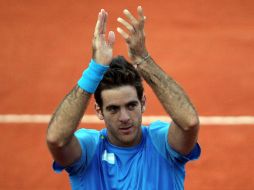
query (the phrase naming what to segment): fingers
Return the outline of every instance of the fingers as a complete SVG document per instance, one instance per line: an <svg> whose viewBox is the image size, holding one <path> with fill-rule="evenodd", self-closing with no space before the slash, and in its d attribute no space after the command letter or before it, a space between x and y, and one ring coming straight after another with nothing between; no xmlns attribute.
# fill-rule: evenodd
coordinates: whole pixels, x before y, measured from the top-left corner
<svg viewBox="0 0 254 190"><path fill-rule="evenodd" d="M139 30L143 30L144 26L144 22L146 18L143 13L143 10L141 6L138 6L137 9L138 15L138 19L136 19L126 8L123 12L129 21L129 22L119 17L117 20L117 21L127 28L127 30L131 33L133 33Z"/></svg>
<svg viewBox="0 0 254 190"><path fill-rule="evenodd" d="M139 18L140 19L136 19L126 8L123 12L128 19L130 20L131 24L135 26L142 22L144 22L144 21L146 18L143 13L143 10L141 6L139 6L137 7L137 11Z"/></svg>
<svg viewBox="0 0 254 190"><path fill-rule="evenodd" d="M106 26L107 22L108 14L105 10L102 11L104 12L103 16L102 27L101 25L102 29L102 32L101 30L102 34L105 34L106 30Z"/></svg>
<svg viewBox="0 0 254 190"><path fill-rule="evenodd" d="M133 25L137 25L138 23L137 19L136 19L126 8L123 12L128 19L129 19L132 24Z"/></svg>
<svg viewBox="0 0 254 190"><path fill-rule="evenodd" d="M117 21L125 26L130 32L134 32L135 30L133 26L123 19L119 17L118 19L117 17Z"/></svg>
<svg viewBox="0 0 254 190"><path fill-rule="evenodd" d="M140 29L143 29L144 27L144 23L146 19L146 18L143 13L143 10L141 6L138 6L137 10L139 17L140 22L139 25Z"/></svg>
<svg viewBox="0 0 254 190"><path fill-rule="evenodd" d="M137 10L140 20L145 20L145 16L144 16L142 7L140 6L138 6Z"/></svg>
<svg viewBox="0 0 254 190"><path fill-rule="evenodd" d="M133 16L130 12L129 10L125 9L123 12L129 21L130 22L128 22L120 17L116 20L120 23L129 31L125 32L122 28L118 27L117 30L118 32L128 43L130 36L128 33L129 32L131 33L129 34L134 33L137 31L143 31L143 29L145 17L143 13L143 10L141 6L139 6L137 7L138 19ZM98 38L104 38L106 31L106 27L108 15L108 13L103 9L102 8L98 14L98 17L97 22L95 27L94 36L96 37L101 36ZM115 35L113 31L110 31L108 35L108 42L110 46L114 46L113 45L115 41Z"/></svg>
<svg viewBox="0 0 254 190"><path fill-rule="evenodd" d="M115 35L113 31L110 31L108 35L108 44L112 49L115 41Z"/></svg>
<svg viewBox="0 0 254 190"><path fill-rule="evenodd" d="M100 23L101 17L101 13L99 12L96 24L94 32L94 36L96 36L98 34L98 30Z"/></svg>
<svg viewBox="0 0 254 190"><path fill-rule="evenodd" d="M106 30L106 25L108 13L103 9L101 9L101 10L98 14L98 18L96 24L94 34L94 36L96 36L100 34L105 34Z"/></svg>
<svg viewBox="0 0 254 190"><path fill-rule="evenodd" d="M105 43L105 39L106 27L108 14L104 9L100 9L102 10L98 13L98 17L97 22L95 28L94 37L98 40L102 42L103 40ZM113 31L110 31L108 34L108 45L112 48L115 41L115 35Z"/></svg>
<svg viewBox="0 0 254 190"><path fill-rule="evenodd" d="M129 23L123 19L119 17L117 20L118 22L125 26L130 33L134 33L135 31L134 27ZM127 43L129 42L129 34L125 32L122 28L118 27L117 26L117 30L120 35L124 38Z"/></svg>
<svg viewBox="0 0 254 190"><path fill-rule="evenodd" d="M117 30L120 35L127 41L125 42L129 42L129 34L127 34L124 30L119 27L117 27Z"/></svg>
<svg viewBox="0 0 254 190"><path fill-rule="evenodd" d="M130 10L125 9L123 12L128 19L129 19L130 23L121 18L118 18L117 21L124 25L130 32L135 32L135 27L139 27L137 26L143 27L143 23L146 18L143 14L143 10L141 6L138 6L137 10L139 17L138 21L129 11ZM104 9L101 9L100 13L99 11L97 22L95 27L94 36L96 36L100 34L105 34L106 30L106 26L107 22L108 14ZM125 34L124 36L126 36Z"/></svg>

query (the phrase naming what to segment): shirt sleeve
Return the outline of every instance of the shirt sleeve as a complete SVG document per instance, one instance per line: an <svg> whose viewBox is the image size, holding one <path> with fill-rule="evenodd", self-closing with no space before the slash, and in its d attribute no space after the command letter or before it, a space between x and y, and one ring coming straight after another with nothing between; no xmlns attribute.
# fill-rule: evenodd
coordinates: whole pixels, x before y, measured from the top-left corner
<svg viewBox="0 0 254 190"><path fill-rule="evenodd" d="M81 147L82 153L82 154L79 160L78 160L69 166L65 167L61 166L61 165L54 161L53 164L53 168L55 172L59 173L63 170L65 169L69 174L76 173L79 171L77 170L85 169L90 162L96 150L99 140L100 132L96 130L90 129L78 129L74 134L78 140L79 143Z"/></svg>
<svg viewBox="0 0 254 190"><path fill-rule="evenodd" d="M197 142L195 146L193 149L188 155L184 155L178 152L171 147L168 142L168 133L170 125L170 123L160 121L156 121L156 122L151 123L148 130L149 130L149 134L152 139L152 141L157 150L162 154L162 156L166 158L166 159L170 159L176 162L180 162L184 164L189 161L192 160L198 159L201 153L201 149L198 143Z"/></svg>

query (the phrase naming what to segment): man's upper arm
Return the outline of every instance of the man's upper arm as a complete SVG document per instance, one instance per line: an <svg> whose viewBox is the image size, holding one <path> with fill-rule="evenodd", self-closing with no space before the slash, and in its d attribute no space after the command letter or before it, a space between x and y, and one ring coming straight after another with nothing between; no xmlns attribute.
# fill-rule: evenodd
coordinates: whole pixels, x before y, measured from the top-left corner
<svg viewBox="0 0 254 190"><path fill-rule="evenodd" d="M152 122L148 128L149 133L152 139L152 141L157 150L161 153L161 155L168 159L175 161L180 162L184 164L189 161L192 160L197 159L200 155L201 150L197 142L194 146L190 151L189 154L183 154L183 153L179 151L169 143L169 138L168 140L170 128L174 126L174 124L161 121L154 121L156 122Z"/></svg>
<svg viewBox="0 0 254 190"><path fill-rule="evenodd" d="M168 142L171 147L176 151L184 155L186 155L190 153L193 149L197 142L199 127L200 126L194 126L188 130L184 130L176 125L173 121L171 124L171 125L168 130Z"/></svg>
<svg viewBox="0 0 254 190"><path fill-rule="evenodd" d="M63 151L60 155L61 156L60 160L55 158L55 161L53 166L54 170L58 172L66 168L68 172L70 171L74 171L80 167L81 166L86 167L92 159L93 156L96 150L99 140L100 132L96 130L90 129L79 129L79 130L75 132L73 140L74 141L72 145L69 145L68 149L66 149L64 153ZM71 154L75 154L75 157L72 155ZM65 159L67 159L68 163L67 163Z"/></svg>
<svg viewBox="0 0 254 190"><path fill-rule="evenodd" d="M81 147L76 136L73 135L72 138L69 143L62 147L51 147L49 144L49 148L52 155L55 161L56 162L62 166L64 167L70 165L80 158L82 153Z"/></svg>

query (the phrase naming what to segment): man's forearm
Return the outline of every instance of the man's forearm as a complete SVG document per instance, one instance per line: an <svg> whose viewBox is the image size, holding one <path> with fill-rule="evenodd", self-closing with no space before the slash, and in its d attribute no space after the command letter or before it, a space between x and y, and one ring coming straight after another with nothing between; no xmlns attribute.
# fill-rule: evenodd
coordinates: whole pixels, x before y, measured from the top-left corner
<svg viewBox="0 0 254 190"><path fill-rule="evenodd" d="M83 90L77 86L75 86L70 93L66 96L57 109L53 115L48 127L47 136L48 141L54 144L54 143L58 146L63 146L69 142L73 135L75 130L76 130L89 102L91 95Z"/></svg>
<svg viewBox="0 0 254 190"><path fill-rule="evenodd" d="M159 99L161 103L167 112L171 117L176 124L184 129L186 129L189 127L198 123L198 116L196 111L186 94L181 87L156 64L152 58L150 58L138 66L138 70L142 76L149 85L153 90Z"/></svg>

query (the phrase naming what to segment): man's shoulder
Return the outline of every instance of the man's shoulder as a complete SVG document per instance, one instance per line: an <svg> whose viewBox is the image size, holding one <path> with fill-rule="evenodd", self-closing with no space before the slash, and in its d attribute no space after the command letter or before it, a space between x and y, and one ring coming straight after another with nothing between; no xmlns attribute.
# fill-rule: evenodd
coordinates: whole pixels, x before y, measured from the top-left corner
<svg viewBox="0 0 254 190"><path fill-rule="evenodd" d="M100 133L101 130L94 129L80 128L74 132L76 133L74 134L95 134Z"/></svg>
<svg viewBox="0 0 254 190"><path fill-rule="evenodd" d="M91 138L95 139L99 138L101 134L102 134L105 129L100 130L94 129L81 128L79 129L74 133L77 138L79 139L88 138L88 139Z"/></svg>
<svg viewBox="0 0 254 190"><path fill-rule="evenodd" d="M160 144L167 140L166 139L169 130L170 124L169 122L161 121L162 120L158 120L151 123L146 127L144 127L147 133L149 139L150 138L152 140L153 144Z"/></svg>
<svg viewBox="0 0 254 190"><path fill-rule="evenodd" d="M157 120L149 124L147 128L149 131L150 132L154 132L162 130L167 130L170 126L170 122L160 121L162 120Z"/></svg>

